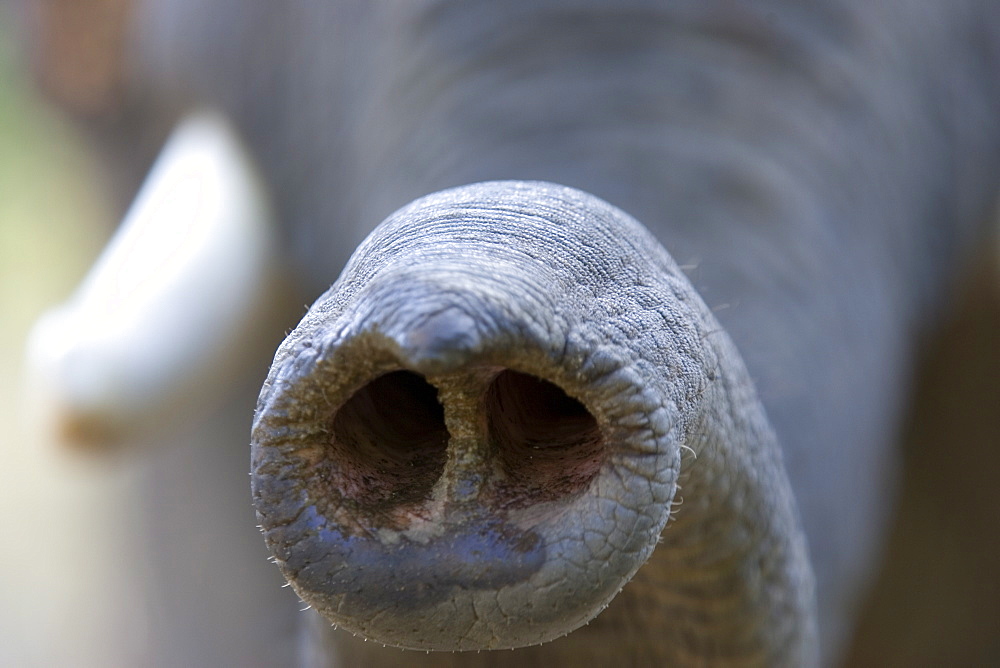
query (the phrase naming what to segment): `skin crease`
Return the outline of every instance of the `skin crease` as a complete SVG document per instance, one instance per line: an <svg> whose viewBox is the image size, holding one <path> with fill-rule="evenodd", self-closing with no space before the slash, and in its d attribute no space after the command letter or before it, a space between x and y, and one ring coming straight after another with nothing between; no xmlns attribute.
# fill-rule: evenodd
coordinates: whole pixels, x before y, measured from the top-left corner
<svg viewBox="0 0 1000 668"><path fill-rule="evenodd" d="M831 2L807 8L795 3L625 3L612 13L595 4L425 2L331 7L290 6L277 17L265 6L217 2L210 11L193 12L180 0L138 8L142 72L155 90L221 108L232 117L266 171L285 225L286 240L311 294L323 291L367 231L397 207L441 188L492 179L538 179L580 188L635 215L690 272L690 279L735 343L775 431L807 541L815 579L822 663L835 663L875 556L892 493L893 439L912 340L965 249L976 239L997 182L997 77L996 9L987 1L939 4ZM663 633L664 594L671 552L657 548L650 563L594 623L559 641L513 653L427 655L370 647L341 634L316 632L304 660L317 666L334 656L353 663L529 664L582 656L635 663L658 660L650 638ZM664 537L685 525L682 505ZM254 34L277 46L258 50Z"/></svg>

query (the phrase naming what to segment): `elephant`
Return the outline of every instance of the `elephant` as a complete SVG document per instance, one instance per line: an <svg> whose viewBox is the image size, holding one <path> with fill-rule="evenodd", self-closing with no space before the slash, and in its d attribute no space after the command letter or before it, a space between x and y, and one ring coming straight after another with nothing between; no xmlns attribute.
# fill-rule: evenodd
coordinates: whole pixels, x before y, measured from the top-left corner
<svg viewBox="0 0 1000 668"><path fill-rule="evenodd" d="M991 2L718 1L527 2L253 3L224 0L199 9L187 0L158 0L134 8L134 94L145 99L123 132L157 124L143 113L209 108L236 148L234 160L267 195L277 230L273 245L304 295L322 294L279 348L259 397L252 428L252 498L270 554L302 600L323 614L304 617L302 662L308 665L530 665L582 659L630 665L834 665L839 660L886 531L898 454L893 450L917 338L940 307L949 281L984 234L1000 167L1000 12ZM213 326L243 332L245 319Z"/></svg>

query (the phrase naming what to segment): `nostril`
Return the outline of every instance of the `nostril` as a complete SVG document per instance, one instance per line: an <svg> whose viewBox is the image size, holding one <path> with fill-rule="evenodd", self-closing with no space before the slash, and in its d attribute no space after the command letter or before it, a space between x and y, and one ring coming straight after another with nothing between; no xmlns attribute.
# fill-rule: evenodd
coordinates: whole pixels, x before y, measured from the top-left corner
<svg viewBox="0 0 1000 668"><path fill-rule="evenodd" d="M602 465L605 451L602 435L596 420L580 402L570 397L558 385L530 375L505 369L497 375L487 390L485 403L490 441L503 473L503 481L496 485L501 504L517 507L574 495L585 490Z"/></svg>
<svg viewBox="0 0 1000 668"><path fill-rule="evenodd" d="M337 462L335 477L341 496L358 502L370 509L420 502L429 498L433 487L443 470L449 436L444 420L443 409L437 398L437 390L418 374L407 371L394 371L376 378L358 390L333 416L330 459Z"/></svg>

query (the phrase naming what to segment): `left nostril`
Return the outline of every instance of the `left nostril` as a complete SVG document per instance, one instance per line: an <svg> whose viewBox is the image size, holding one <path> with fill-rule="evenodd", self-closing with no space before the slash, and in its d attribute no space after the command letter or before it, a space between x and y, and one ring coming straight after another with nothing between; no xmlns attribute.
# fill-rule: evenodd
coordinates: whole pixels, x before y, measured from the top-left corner
<svg viewBox="0 0 1000 668"><path fill-rule="evenodd" d="M340 494L361 504L369 510L420 502L429 498L433 487L443 470L449 436L444 420L443 409L437 398L437 390L418 374L408 371L396 371L382 375L363 386L337 411L332 420L332 437L328 445L328 459L337 463L333 475Z"/></svg>
<svg viewBox="0 0 1000 668"><path fill-rule="evenodd" d="M602 466L605 450L602 435L595 419L580 402L570 397L557 385L530 375L505 369L498 374L487 390L485 404L490 441L505 476L496 486L501 505L519 507L574 495L585 490Z"/></svg>

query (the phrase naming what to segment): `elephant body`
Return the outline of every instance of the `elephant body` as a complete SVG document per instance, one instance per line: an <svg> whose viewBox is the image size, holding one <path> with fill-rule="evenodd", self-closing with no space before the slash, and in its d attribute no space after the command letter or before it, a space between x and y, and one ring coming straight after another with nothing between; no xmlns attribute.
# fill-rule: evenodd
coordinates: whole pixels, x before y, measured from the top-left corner
<svg viewBox="0 0 1000 668"><path fill-rule="evenodd" d="M442 189L489 180L539 180L577 188L608 201L640 221L675 258L741 354L779 443L815 577L822 662L836 662L876 560L892 503L897 459L893 445L906 395L914 341L940 304L947 282L984 229L1000 171L1000 12L992 2L698 2L490 2L296 3L287 6L226 0L198 8L186 0L164 0L140 5L136 13L139 90L220 110L231 118L264 173L298 278L310 296L326 290L361 239L381 220L413 199ZM306 660L318 665L336 655L348 665L537 664L583 657L636 665L662 659L655 641L664 625L657 551L650 562L592 624L546 645L500 654L404 654L329 631L315 618Z"/></svg>

